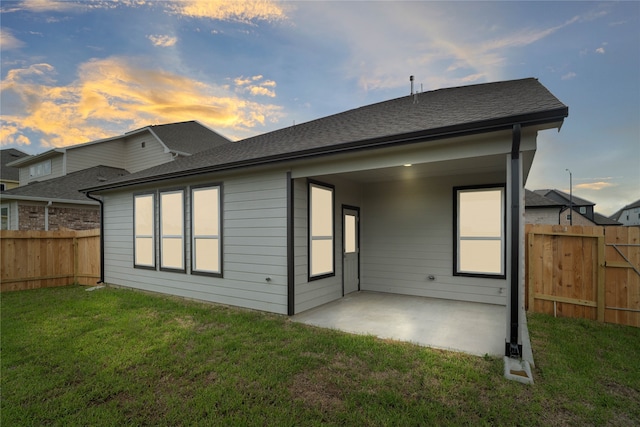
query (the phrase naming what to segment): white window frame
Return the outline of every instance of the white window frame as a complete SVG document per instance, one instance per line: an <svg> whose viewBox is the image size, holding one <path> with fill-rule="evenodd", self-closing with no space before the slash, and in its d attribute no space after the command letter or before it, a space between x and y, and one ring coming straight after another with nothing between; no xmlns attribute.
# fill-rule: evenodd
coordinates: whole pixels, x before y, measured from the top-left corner
<svg viewBox="0 0 640 427"><path fill-rule="evenodd" d="M185 253L185 192L183 188L178 189L162 190L159 193L159 215L160 237L160 271L186 272ZM174 244L177 240L180 243L179 262L169 262L172 261L178 261L165 259L168 255L169 251L166 247L170 242ZM175 219L171 218L173 221L169 224L167 216L169 212L173 212L176 208L179 216L177 219L177 228L175 223ZM176 201L169 201L169 198L174 199L178 194L180 197L179 203Z"/></svg>
<svg viewBox="0 0 640 427"><path fill-rule="evenodd" d="M485 277L492 278L506 278L506 196L505 185L501 184L481 186L457 187L454 188L455 217L454 224L455 229L454 236L454 268L453 275L458 276ZM500 191L500 223L499 228L500 232L499 236L489 234L485 235L463 235L461 231L461 204L460 197L461 193L482 192ZM494 241L500 241L500 268L498 272L486 270L466 270L461 267L461 252L462 242L477 241L483 242Z"/></svg>
<svg viewBox="0 0 640 427"><path fill-rule="evenodd" d="M51 159L46 160L30 166L29 173L29 178L35 178L43 176L50 175L52 168Z"/></svg>
<svg viewBox="0 0 640 427"><path fill-rule="evenodd" d="M6 216L5 218L4 215L0 215L3 217L2 219L6 226L0 226L0 229L5 230L10 230L11 228L11 206L8 204L3 204L1 205L0 206L0 214L1 214L1 211L6 209Z"/></svg>
<svg viewBox="0 0 640 427"><path fill-rule="evenodd" d="M133 215L134 237L133 241L134 251L134 268L150 269L154 270L156 269L155 240L155 204L156 196L155 192L146 192L144 193L138 193L133 195ZM148 218L146 219L151 221L151 233L146 232L144 233L139 230L138 223L138 215L141 215L140 209L137 208L139 200L145 199L146 198L151 198L151 203L150 212L147 212ZM152 261L151 263L146 263L138 262L140 248L138 244L138 239L151 239L151 253L149 254Z"/></svg>
<svg viewBox="0 0 640 427"><path fill-rule="evenodd" d="M223 211L222 207L223 193L223 189L221 184L204 184L206 185L195 186L191 187L191 273L197 275L203 275L217 277L222 277L223 273L223 252L222 237L223 231L222 227L223 221ZM198 233L198 217L196 216L198 211L195 194L202 191L209 191L216 190L217 228L217 234L213 233ZM197 268L198 252L198 240L213 240L217 241L217 251L218 257L217 262L218 268L214 269Z"/></svg>
<svg viewBox="0 0 640 427"><path fill-rule="evenodd" d="M335 276L335 187L331 185L315 181L309 180L308 183L308 234L309 238L308 243L308 277L309 281ZM314 220L313 215L314 209L313 188L331 192L331 201L330 206L324 214L328 214L331 222L330 228L331 234L314 234L313 231ZM331 268L327 270L314 271L313 258L314 260L313 243L319 241L331 241Z"/></svg>

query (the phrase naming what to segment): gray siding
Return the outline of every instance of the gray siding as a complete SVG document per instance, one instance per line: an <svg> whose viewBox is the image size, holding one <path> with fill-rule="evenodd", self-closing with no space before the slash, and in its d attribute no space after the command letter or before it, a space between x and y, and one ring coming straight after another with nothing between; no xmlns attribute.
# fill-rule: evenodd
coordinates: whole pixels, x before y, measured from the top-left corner
<svg viewBox="0 0 640 427"><path fill-rule="evenodd" d="M19 170L19 174L20 186L25 185L31 182L40 181L56 178L60 177L64 175L64 154L59 154L52 158L42 161L42 162L46 161L51 160L51 174L33 178L33 179L29 177L30 171L30 167L37 164L41 162L36 162L27 166L21 167Z"/></svg>
<svg viewBox="0 0 640 427"><path fill-rule="evenodd" d="M365 290L499 304L506 304L507 282L501 279L460 277L453 275L453 186L505 182L504 174L499 174L427 178L367 185L364 190L364 204L361 214L361 289ZM427 280L429 275L436 276L434 281Z"/></svg>
<svg viewBox="0 0 640 427"><path fill-rule="evenodd" d="M100 165L118 168L124 168L123 147L123 142L120 140L115 140L71 148L66 151L66 162L67 174Z"/></svg>
<svg viewBox="0 0 640 427"><path fill-rule="evenodd" d="M343 297L342 274L342 259L343 247L342 224L342 205L361 206L362 201L361 192L361 186L342 178L336 177L327 178L321 177L316 180L328 184L335 185L335 197L334 216L335 232L334 236L335 244L335 276L318 280L308 281L308 231L307 180L303 178L294 180L294 239L295 271L295 314Z"/></svg>
<svg viewBox="0 0 640 427"><path fill-rule="evenodd" d="M105 282L135 288L284 314L287 312L286 213L286 172L248 175L240 177L216 178L192 184L223 182L223 278L190 275L190 213L188 207L185 215L186 223L187 274L133 268L133 197L131 192L122 192L105 195Z"/></svg>
<svg viewBox="0 0 640 427"><path fill-rule="evenodd" d="M148 132L145 132L128 139L124 142L122 154L124 161L123 168L132 173L133 173L168 162L172 160L172 154L164 151L164 148L160 142ZM144 147L141 146L144 142Z"/></svg>

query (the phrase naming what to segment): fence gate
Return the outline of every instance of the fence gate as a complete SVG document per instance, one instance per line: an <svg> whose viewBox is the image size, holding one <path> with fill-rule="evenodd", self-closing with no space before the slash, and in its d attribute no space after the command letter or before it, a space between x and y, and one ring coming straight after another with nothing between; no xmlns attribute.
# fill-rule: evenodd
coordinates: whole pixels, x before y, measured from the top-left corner
<svg viewBox="0 0 640 427"><path fill-rule="evenodd" d="M579 317L640 327L640 227L602 227L543 225L526 225L526 304L528 310L566 317Z"/></svg>

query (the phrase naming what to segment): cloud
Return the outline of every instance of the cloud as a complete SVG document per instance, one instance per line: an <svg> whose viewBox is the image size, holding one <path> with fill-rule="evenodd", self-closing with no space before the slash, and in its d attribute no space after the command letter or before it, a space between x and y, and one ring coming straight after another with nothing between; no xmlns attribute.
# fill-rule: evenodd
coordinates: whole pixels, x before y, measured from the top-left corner
<svg viewBox="0 0 640 427"><path fill-rule="evenodd" d="M0 49L3 50L19 49L25 45L22 41L16 38L9 29L5 28L0 28Z"/></svg>
<svg viewBox="0 0 640 427"><path fill-rule="evenodd" d="M25 0L19 3L13 3L10 8L2 11L5 12L12 12L22 10L27 10L33 12L46 12L67 11L81 7L78 3L66 1L50 0Z"/></svg>
<svg viewBox="0 0 640 427"><path fill-rule="evenodd" d="M563 80L569 80L574 78L578 75L574 72L569 72L565 74L560 78Z"/></svg>
<svg viewBox="0 0 640 427"><path fill-rule="evenodd" d="M604 47L600 47L596 49L595 52L601 54L605 54L605 50Z"/></svg>
<svg viewBox="0 0 640 427"><path fill-rule="evenodd" d="M162 70L152 70L136 64L134 58L112 57L107 59L93 60L80 65L77 80L66 86L58 85L55 79L55 68L48 64L37 64L26 68L10 70L0 86L3 103L11 102L3 111L3 124L2 145L24 140L23 136L28 133L41 135L39 142L44 146L66 146L106 137L150 124L192 120L197 120L217 130L244 134L251 133L253 128L270 123L278 122L283 115L281 107L276 105L249 101L221 87Z"/></svg>
<svg viewBox="0 0 640 427"><path fill-rule="evenodd" d="M578 184L573 187L577 189L588 190L592 190L596 191L611 187L616 187L614 186L618 185L610 182L601 181L597 181L599 182L594 182Z"/></svg>
<svg viewBox="0 0 640 427"><path fill-rule="evenodd" d="M152 42L154 46L163 47L170 47L175 45L177 41L177 37L175 37L167 35L148 35L147 38Z"/></svg>
<svg viewBox="0 0 640 427"><path fill-rule="evenodd" d="M269 21L269 22L286 19L286 14L284 8L276 2L268 0L236 0L232 1L224 0L181 0L167 4L167 9L172 13L195 18L207 18L217 20L224 20L235 21L245 23L250 23L255 20Z"/></svg>
<svg viewBox="0 0 640 427"><path fill-rule="evenodd" d="M241 76L234 79L234 82L236 86L236 92L241 93L249 93L255 96L261 96L276 97L275 90L269 89L270 88L275 88L276 82L272 80L266 80L262 81L264 77L261 75L255 75L257 76L247 77Z"/></svg>

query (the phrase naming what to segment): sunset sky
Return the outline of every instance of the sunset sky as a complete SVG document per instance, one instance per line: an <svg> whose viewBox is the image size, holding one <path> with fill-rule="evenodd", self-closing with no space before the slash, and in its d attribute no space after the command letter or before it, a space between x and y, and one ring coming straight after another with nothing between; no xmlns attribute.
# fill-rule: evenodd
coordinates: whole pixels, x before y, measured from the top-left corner
<svg viewBox="0 0 640 427"><path fill-rule="evenodd" d="M569 168L573 174L573 193L596 203L596 211L607 215L640 198L640 2L353 2L327 1L282 2L268 1L54 1L50 0L4 1L0 2L1 94L0 144L34 154L50 148L81 143L116 135L145 126L194 119L235 140L381 101L410 94L409 76L414 74L417 91L535 76L570 109L561 132L547 131L540 134L537 157L527 183L529 189L555 188L569 192Z"/></svg>

